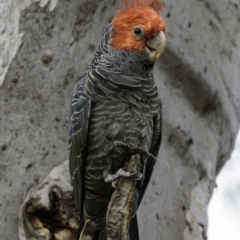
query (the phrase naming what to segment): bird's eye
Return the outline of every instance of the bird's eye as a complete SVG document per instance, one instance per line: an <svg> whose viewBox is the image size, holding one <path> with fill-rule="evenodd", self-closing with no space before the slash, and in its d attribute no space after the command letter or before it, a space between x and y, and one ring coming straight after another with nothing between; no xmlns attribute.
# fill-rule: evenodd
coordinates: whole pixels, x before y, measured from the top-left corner
<svg viewBox="0 0 240 240"><path fill-rule="evenodd" d="M142 34L142 29L138 27L134 29L134 33L135 35L139 35Z"/></svg>

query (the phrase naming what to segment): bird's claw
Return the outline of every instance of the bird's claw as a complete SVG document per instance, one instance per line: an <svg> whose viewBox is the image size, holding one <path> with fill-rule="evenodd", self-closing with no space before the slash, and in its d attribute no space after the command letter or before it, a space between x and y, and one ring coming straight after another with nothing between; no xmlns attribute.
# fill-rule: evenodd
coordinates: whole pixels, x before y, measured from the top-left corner
<svg viewBox="0 0 240 240"><path fill-rule="evenodd" d="M134 155L139 154L140 156L144 156L148 158L153 159L155 162L156 160L155 156L150 153L146 151L142 148L133 146L120 141L114 141L114 146L120 153L120 151L128 153L131 155Z"/></svg>
<svg viewBox="0 0 240 240"><path fill-rule="evenodd" d="M122 168L120 168L115 174L111 174L107 171L105 171L103 175L104 177L105 182L107 183L111 182L113 187L116 188L116 185L118 181L121 177L137 181L142 179L142 173L141 173L138 171L130 172L126 171Z"/></svg>

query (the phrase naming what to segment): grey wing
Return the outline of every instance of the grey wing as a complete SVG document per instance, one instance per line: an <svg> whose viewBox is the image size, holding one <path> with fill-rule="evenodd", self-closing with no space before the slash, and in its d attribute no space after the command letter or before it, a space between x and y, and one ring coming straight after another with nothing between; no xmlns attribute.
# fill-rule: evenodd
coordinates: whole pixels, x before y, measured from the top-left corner
<svg viewBox="0 0 240 240"><path fill-rule="evenodd" d="M160 147L162 135L162 109L161 102L159 102L159 111L157 115L153 118L153 132L152 143L149 152L155 156L157 158ZM138 201L138 206L139 206L143 197L150 180L154 168L155 162L156 164L155 160L151 159L147 159L146 165L144 171L143 178L143 185L141 188L140 195Z"/></svg>
<svg viewBox="0 0 240 240"><path fill-rule="evenodd" d="M83 179L83 168L85 159L88 130L89 121L91 106L91 102L83 93L84 88L86 79L86 75L84 75L79 81L75 87L71 100L70 106L69 125L69 143L68 147L69 153L69 167L71 180L73 187L73 191L76 204L78 212L81 218L82 203L82 199Z"/></svg>
<svg viewBox="0 0 240 240"><path fill-rule="evenodd" d="M159 110L158 114L154 117L153 122L153 126L154 126L153 131L152 146L151 144L150 153L152 154L157 158L159 151L161 143L162 135L162 106L160 101L159 103Z"/></svg>

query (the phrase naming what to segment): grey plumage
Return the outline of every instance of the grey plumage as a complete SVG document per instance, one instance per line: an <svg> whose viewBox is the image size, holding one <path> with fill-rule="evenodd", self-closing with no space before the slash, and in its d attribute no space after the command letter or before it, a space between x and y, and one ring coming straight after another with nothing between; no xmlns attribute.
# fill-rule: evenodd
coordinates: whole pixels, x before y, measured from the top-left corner
<svg viewBox="0 0 240 240"><path fill-rule="evenodd" d="M143 62L147 57L145 52L128 52L123 50L119 51L112 48L110 43L111 41L112 27L110 24L104 31L104 35L95 53L93 61L85 75L81 78L75 87L72 97L70 106L69 129L69 162L70 173L74 191L74 195L81 221L81 228L87 218L94 221L99 230L105 228L105 217L108 205L113 189L111 183L106 183L103 178L103 171L108 170L114 173L124 165L130 158L129 154L116 149L114 145L114 141L119 141L139 147L157 156L161 140L161 105L158 91L153 78L153 65L144 65ZM143 174L143 179L137 183L134 216L141 201L151 176L155 162L152 160L141 157L142 166L139 168ZM137 224L135 219L131 225Z"/></svg>

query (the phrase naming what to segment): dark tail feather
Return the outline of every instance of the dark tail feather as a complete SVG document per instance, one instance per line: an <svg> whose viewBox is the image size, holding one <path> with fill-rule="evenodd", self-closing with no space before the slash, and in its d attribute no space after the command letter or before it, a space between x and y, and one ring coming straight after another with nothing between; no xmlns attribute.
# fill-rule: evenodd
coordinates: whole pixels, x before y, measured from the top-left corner
<svg viewBox="0 0 240 240"><path fill-rule="evenodd" d="M137 219L137 215L135 214L134 218L132 220L131 225L129 229L129 234L130 240L139 240L138 224Z"/></svg>
<svg viewBox="0 0 240 240"><path fill-rule="evenodd" d="M76 240L79 240L80 239L81 229L79 226L77 236Z"/></svg>

